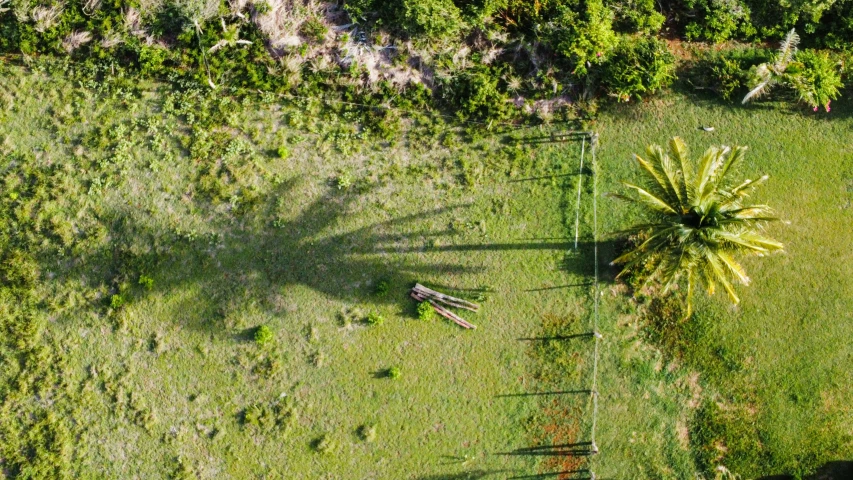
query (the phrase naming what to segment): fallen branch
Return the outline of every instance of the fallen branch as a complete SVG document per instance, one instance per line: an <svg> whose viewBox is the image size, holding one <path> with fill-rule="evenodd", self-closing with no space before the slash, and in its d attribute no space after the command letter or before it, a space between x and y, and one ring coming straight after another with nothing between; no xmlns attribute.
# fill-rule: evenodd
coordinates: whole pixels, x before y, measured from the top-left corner
<svg viewBox="0 0 853 480"><path fill-rule="evenodd" d="M447 295L441 293L428 288L418 283L412 290L416 292L420 295L426 297L436 300L450 306L461 308L476 312L479 310L479 305L468 301Z"/></svg>
<svg viewBox="0 0 853 480"><path fill-rule="evenodd" d="M413 290L410 295L416 300L420 302L428 302L435 310L438 314L450 320L467 329L476 329L476 326L466 321L457 315L441 306L431 299Z"/></svg>

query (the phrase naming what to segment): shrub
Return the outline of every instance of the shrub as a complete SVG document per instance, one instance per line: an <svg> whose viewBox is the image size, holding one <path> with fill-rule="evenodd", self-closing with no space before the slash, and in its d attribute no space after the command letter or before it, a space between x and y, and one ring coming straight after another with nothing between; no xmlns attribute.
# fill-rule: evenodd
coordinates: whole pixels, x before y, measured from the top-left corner
<svg viewBox="0 0 853 480"><path fill-rule="evenodd" d="M154 280L152 277L145 275L140 275L138 283L141 286L147 290L151 290L152 289L154 284Z"/></svg>
<svg viewBox="0 0 853 480"><path fill-rule="evenodd" d="M621 101L628 101L632 97L640 98L643 94L655 92L670 85L675 78L675 57L669 52L665 43L661 40L651 37L644 37L638 38L625 36L621 39L604 69L603 83L609 95L615 96Z"/></svg>
<svg viewBox="0 0 853 480"><path fill-rule="evenodd" d="M329 454L334 452L338 447L338 445L334 438L329 434L324 434L313 441L311 445L313 450L318 453L325 454Z"/></svg>
<svg viewBox="0 0 853 480"><path fill-rule="evenodd" d="M386 280L381 280L376 283L373 293L377 296L382 297L387 295L390 289L390 283Z"/></svg>
<svg viewBox="0 0 853 480"><path fill-rule="evenodd" d="M436 314L434 309L432 305L427 301L418 303L417 310L418 319L425 321L433 320Z"/></svg>
<svg viewBox="0 0 853 480"><path fill-rule="evenodd" d="M800 100L806 103L817 111L818 107L824 107L826 111L830 111L830 102L839 96L839 90L844 87L841 79L838 62L834 61L827 52L810 50L804 50L797 53L796 60L798 70L791 83Z"/></svg>
<svg viewBox="0 0 853 480"><path fill-rule="evenodd" d="M113 294L110 298L110 307L113 309L118 309L122 307L126 304L126 299L123 295L119 294Z"/></svg>
<svg viewBox="0 0 853 480"><path fill-rule="evenodd" d="M713 91L725 100L740 98L748 91L751 78L750 69L756 66L769 61L774 57L771 49L749 47L719 50L709 50L698 53L697 60L688 74L688 79L695 87Z"/></svg>
<svg viewBox="0 0 853 480"><path fill-rule="evenodd" d="M545 34L550 40L554 49L572 63L574 74L582 76L587 73L589 66L600 64L608 57L618 40L612 28L613 12L603 4L602 0L589 0L581 7L569 5L561 5L547 30Z"/></svg>
<svg viewBox="0 0 853 480"><path fill-rule="evenodd" d="M660 31L666 18L658 11L654 0L621 0L623 1L608 2L608 6L615 11L614 28L618 31L626 33L631 33L640 32L646 34L655 34Z"/></svg>
<svg viewBox="0 0 853 480"><path fill-rule="evenodd" d="M386 373L386 377L393 380L399 378L402 374L401 370L398 366L394 366L387 369Z"/></svg>
<svg viewBox="0 0 853 480"><path fill-rule="evenodd" d="M685 37L691 41L702 40L719 43L735 37L747 38L755 34L757 30L752 26L749 7L739 0L688 0L684 3L687 8L686 16L693 19L685 27Z"/></svg>
<svg viewBox="0 0 853 480"><path fill-rule="evenodd" d="M289 149L285 146L280 146L277 150L276 152L279 158L282 159L287 159L290 155L290 153Z"/></svg>
<svg viewBox="0 0 853 480"><path fill-rule="evenodd" d="M274 338L274 334L272 330L266 325L262 325L257 327L254 333L254 339L255 343L259 346L263 346L269 344Z"/></svg>
<svg viewBox="0 0 853 480"><path fill-rule="evenodd" d="M372 312L368 315L366 319L366 323L371 326L377 326L381 325L384 321L384 318L378 314Z"/></svg>
<svg viewBox="0 0 853 480"><path fill-rule="evenodd" d="M356 433L359 439L366 442L370 443L375 441L377 435L376 428L376 424L365 424L358 427Z"/></svg>
<svg viewBox="0 0 853 480"><path fill-rule="evenodd" d="M456 110L459 117L465 119L492 120L503 120L510 116L509 96L498 88L501 73L492 71L488 68L482 67L463 72L447 80L441 85L440 94L442 100L447 106Z"/></svg>
<svg viewBox="0 0 853 480"><path fill-rule="evenodd" d="M295 425L297 418L297 411L286 402L277 401L270 403L256 403L248 406L240 415L243 427L253 427L266 432L272 431L276 429L287 432Z"/></svg>
<svg viewBox="0 0 853 480"><path fill-rule="evenodd" d="M402 0L399 9L400 14L398 19L400 27L410 35L422 36L431 39L442 39L458 34L464 27L459 8L450 0Z"/></svg>

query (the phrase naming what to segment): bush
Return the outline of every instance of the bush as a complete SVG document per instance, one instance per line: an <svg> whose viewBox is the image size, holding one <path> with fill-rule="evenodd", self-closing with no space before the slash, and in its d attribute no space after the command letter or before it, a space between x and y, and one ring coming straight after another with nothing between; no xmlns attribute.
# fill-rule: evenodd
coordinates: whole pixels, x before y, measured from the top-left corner
<svg viewBox="0 0 853 480"><path fill-rule="evenodd" d="M447 80L441 85L440 94L443 101L447 106L456 110L459 117L463 119L492 120L503 120L509 117L511 112L508 95L498 88L500 77L500 73L485 67L463 72Z"/></svg>
<svg viewBox="0 0 853 480"><path fill-rule="evenodd" d="M324 434L313 441L311 445L313 450L318 453L325 454L329 454L334 452L338 447L338 445L334 438L329 434Z"/></svg>
<svg viewBox="0 0 853 480"><path fill-rule="evenodd" d="M434 320L436 313L432 305L427 301L418 303L417 310L418 319L425 321Z"/></svg>
<svg viewBox="0 0 853 480"><path fill-rule="evenodd" d="M254 339L255 343L259 346L263 346L269 344L274 338L274 334L270 328L266 325L262 325L257 327L254 333Z"/></svg>
<svg viewBox="0 0 853 480"><path fill-rule="evenodd" d="M398 379L402 374L401 370L398 366L393 366L386 370L386 377L393 380Z"/></svg>
<svg viewBox="0 0 853 480"><path fill-rule="evenodd" d="M605 6L601 0L588 0L581 6L561 5L545 34L552 44L552 48L571 62L573 69L572 73L581 76L586 74L590 66L603 63L615 46L618 40L612 28L613 14L611 10Z"/></svg>
<svg viewBox="0 0 853 480"><path fill-rule="evenodd" d="M640 98L643 94L655 92L670 85L675 78L675 58L668 50L664 41L651 37L637 37L622 37L611 58L605 66L602 81L608 93L616 97L621 101L628 101L633 97Z"/></svg>
<svg viewBox="0 0 853 480"><path fill-rule="evenodd" d="M839 90L844 87L841 79L838 62L834 61L827 52L810 50L804 50L797 53L796 60L798 71L791 83L798 95L800 100L813 107L816 112L819 107L824 107L826 111L830 111L830 102L839 96Z"/></svg>
<svg viewBox="0 0 853 480"><path fill-rule="evenodd" d="M400 27L409 35L421 36L431 39L442 39L458 34L464 27L459 8L450 0L402 0L399 9L400 14L398 19Z"/></svg>
<svg viewBox="0 0 853 480"><path fill-rule="evenodd" d="M117 310L122 307L126 304L126 299L123 295L119 294L113 294L110 298L110 307Z"/></svg>
<svg viewBox="0 0 853 480"><path fill-rule="evenodd" d="M383 297L387 295L390 289L390 283L386 280L381 280L376 283L375 287L373 292L375 296Z"/></svg>
<svg viewBox="0 0 853 480"><path fill-rule="evenodd" d="M140 275L138 283L141 286L147 290L151 290L152 289L154 284L154 280L152 277L145 275Z"/></svg>
<svg viewBox="0 0 853 480"><path fill-rule="evenodd" d="M756 29L752 26L749 7L738 0L688 0L684 3L687 8L686 16L693 19L685 27L685 37L691 41L701 40L719 43L735 37L748 38L756 34Z"/></svg>
<svg viewBox="0 0 853 480"><path fill-rule="evenodd" d="M720 50L709 50L699 53L695 64L688 74L688 79L695 87L713 91L725 100L740 99L748 92L751 78L750 69L755 66L772 60L774 54L770 49L749 47Z"/></svg>
<svg viewBox="0 0 853 480"><path fill-rule="evenodd" d="M366 323L371 326L377 326L381 325L384 321L384 318L378 314L374 313L370 313L366 318Z"/></svg>
<svg viewBox="0 0 853 480"><path fill-rule="evenodd" d="M366 442L370 443L375 441L377 435L376 430L376 425L371 425L365 424L358 427L356 433L359 439Z"/></svg>
<svg viewBox="0 0 853 480"><path fill-rule="evenodd" d="M655 34L660 31L666 18L656 10L656 5L654 0L625 0L614 2L608 2L608 6L615 11L614 28L618 31L625 33L631 33L640 32L646 34Z"/></svg>

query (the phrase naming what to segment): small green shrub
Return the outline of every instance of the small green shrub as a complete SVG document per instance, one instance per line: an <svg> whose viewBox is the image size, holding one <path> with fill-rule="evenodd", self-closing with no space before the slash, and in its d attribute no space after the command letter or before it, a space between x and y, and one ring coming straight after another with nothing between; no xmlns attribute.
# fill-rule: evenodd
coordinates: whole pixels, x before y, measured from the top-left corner
<svg viewBox="0 0 853 480"><path fill-rule="evenodd" d="M500 73L484 67L463 72L444 81L440 90L440 96L446 105L457 110L457 115L464 119L493 120L503 120L509 118L511 112L507 94L499 90Z"/></svg>
<svg viewBox="0 0 853 480"><path fill-rule="evenodd" d="M262 325L257 327L254 333L254 342L259 346L264 346L268 344L273 341L274 335L273 331L266 325Z"/></svg>
<svg viewBox="0 0 853 480"><path fill-rule="evenodd" d="M377 326L381 325L384 321L384 318L378 314L377 313L371 312L366 318L366 323L371 326Z"/></svg>
<svg viewBox="0 0 853 480"><path fill-rule="evenodd" d="M418 319L425 321L433 320L436 314L434 308L428 301L418 303L417 310Z"/></svg>
<svg viewBox="0 0 853 480"><path fill-rule="evenodd" d="M353 177L349 174L344 172L336 176L334 180L336 188L340 190L347 189L352 186L354 181Z"/></svg>
<svg viewBox="0 0 853 480"><path fill-rule="evenodd" d="M145 275L140 275L138 283L140 283L138 284L144 288L144 289L149 290L153 289L154 284L154 280L152 277Z"/></svg>
<svg viewBox="0 0 853 480"><path fill-rule="evenodd" d="M602 81L608 93L622 101L628 101L633 97L640 98L647 93L653 93L670 85L675 78L675 58L668 50L665 42L653 37L643 37L639 38L626 36L622 38L605 67Z"/></svg>
<svg viewBox="0 0 853 480"><path fill-rule="evenodd" d="M279 147L278 148L276 152L279 158L281 159L285 159L289 158L290 154L290 150L285 146L283 145Z"/></svg>
<svg viewBox="0 0 853 480"><path fill-rule="evenodd" d="M843 86L840 73L839 62L833 59L826 51L804 50L797 53L796 60L799 68L791 83L802 102L806 103L816 111L821 106L829 113L831 100L838 98L840 90Z"/></svg>
<svg viewBox="0 0 853 480"><path fill-rule="evenodd" d="M386 370L386 377L393 380L399 378L402 374L401 370L398 366L393 366Z"/></svg>
<svg viewBox="0 0 853 480"><path fill-rule="evenodd" d="M314 17L311 17L302 24L299 30L300 34L304 37L315 42L322 42L328 32L328 28L318 19Z"/></svg>
<svg viewBox="0 0 853 480"><path fill-rule="evenodd" d="M386 296L389 292L390 288L390 283L386 280L380 280L375 284L373 291L374 295L379 296L377 297L382 297Z"/></svg>
<svg viewBox="0 0 853 480"><path fill-rule="evenodd" d="M450 37L460 32L464 27L461 12L452 0L403 0L399 6L399 26L410 35L422 36L432 40Z"/></svg>
<svg viewBox="0 0 853 480"><path fill-rule="evenodd" d="M338 444L336 440L329 434L324 434L313 441L311 445L312 449L316 452L322 454L330 454L337 450Z"/></svg>
<svg viewBox="0 0 853 480"><path fill-rule="evenodd" d="M119 294L113 294L110 298L110 307L113 309L119 309L126 304L126 299L123 295Z"/></svg>
<svg viewBox="0 0 853 480"><path fill-rule="evenodd" d="M249 406L241 412L240 416L241 422L244 428L252 427L267 432L276 430L285 432L289 432L296 423L298 416L296 410L287 402L277 400L271 403L256 403Z"/></svg>
<svg viewBox="0 0 853 480"><path fill-rule="evenodd" d="M377 428L375 424L363 424L356 429L356 434L362 441L370 443L375 441L377 434Z"/></svg>

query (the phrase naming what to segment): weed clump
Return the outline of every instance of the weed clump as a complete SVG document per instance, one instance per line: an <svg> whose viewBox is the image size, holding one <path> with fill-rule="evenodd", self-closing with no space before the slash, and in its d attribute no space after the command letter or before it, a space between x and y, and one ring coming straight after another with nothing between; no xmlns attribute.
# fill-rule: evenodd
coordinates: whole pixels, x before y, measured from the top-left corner
<svg viewBox="0 0 853 480"><path fill-rule="evenodd" d="M417 315L419 320L426 321L433 320L435 317L435 311L432 305L429 302L425 301L419 303L417 307Z"/></svg>
<svg viewBox="0 0 853 480"><path fill-rule="evenodd" d="M389 293L390 287L390 283L386 280L380 280L375 286L373 292L377 297L385 297Z"/></svg>
<svg viewBox="0 0 853 480"><path fill-rule="evenodd" d="M329 454L334 452L338 448L338 444L336 440L329 434L324 434L313 441L311 445L312 449L317 453L324 454Z"/></svg>
<svg viewBox="0 0 853 480"><path fill-rule="evenodd" d="M272 342L274 338L274 334L272 330L266 325L262 325L257 327L254 333L254 341L257 345L262 347Z"/></svg>
<svg viewBox="0 0 853 480"><path fill-rule="evenodd" d="M384 321L384 318L378 314L372 312L367 316L365 321L368 325L373 326L377 326L381 325Z"/></svg>
<svg viewBox="0 0 853 480"><path fill-rule="evenodd" d="M377 433L375 424L364 424L359 426L356 432L357 437L361 440L368 443L373 443L376 439Z"/></svg>
<svg viewBox="0 0 853 480"><path fill-rule="evenodd" d="M264 432L280 431L285 433L289 432L296 423L298 417L296 409L287 402L276 401L271 403L256 403L248 406L242 411L240 416L241 422L244 428L252 428Z"/></svg>

